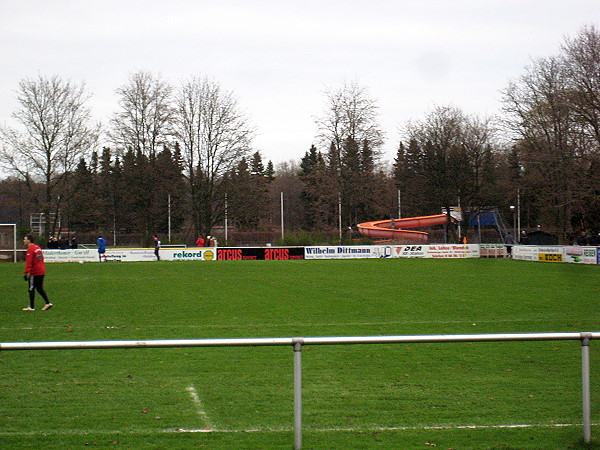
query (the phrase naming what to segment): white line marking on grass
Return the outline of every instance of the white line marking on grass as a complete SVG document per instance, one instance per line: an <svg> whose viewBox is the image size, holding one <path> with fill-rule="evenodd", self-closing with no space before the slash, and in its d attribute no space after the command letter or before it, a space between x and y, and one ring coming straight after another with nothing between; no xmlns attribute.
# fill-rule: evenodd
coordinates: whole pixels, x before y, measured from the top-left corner
<svg viewBox="0 0 600 450"><path fill-rule="evenodd" d="M186 388L192 400L196 407L196 411L205 423L208 426L203 430L206 432L210 431L214 431L214 428L209 418L206 413L205 409L199 396L194 386L192 385Z"/></svg>
<svg viewBox="0 0 600 450"><path fill-rule="evenodd" d="M530 428L554 428L582 426L582 424L563 424L554 423L550 424L510 424L488 425L450 425L428 426L411 426L389 427L368 427L350 428L346 427L342 428L319 428L307 427L303 428L304 431L329 432L362 432L385 431L445 430L460 429L507 429ZM221 429L217 430L211 429L176 429L164 430L165 432L182 433L204 433L209 432L230 433L253 432L288 432L293 431L292 427L273 428L269 427L263 428L235 429ZM593 423L592 426L596 426L600 425L599 423Z"/></svg>
<svg viewBox="0 0 600 450"><path fill-rule="evenodd" d="M280 428L270 427L264 427L260 428L238 429L155 429L101 430L52 429L29 431L0 431L0 436L29 436L44 435L48 436L109 435L129 435L163 433L200 433L204 432L223 433L264 432L289 432L293 431L293 427L284 427ZM574 424L519 424L497 425L451 425L429 426L385 427L339 428L321 428L305 427L302 431L311 432L355 432L428 430L477 429L528 428L546 428L579 427L583 424ZM595 427L600 426L600 423L592 423L591 426Z"/></svg>
<svg viewBox="0 0 600 450"><path fill-rule="evenodd" d="M144 325L143 329L172 328L198 329L217 328L231 329L244 328L277 328L295 326L310 327L343 326L375 326L384 325L447 324L464 324L471 325L474 323L478 324L497 323L545 322L547 322L547 318L540 317L541 318L511 319L477 320L436 320L428 321L416 320L396 321L374 322L346 322L324 323L274 323L244 324L240 325L230 324L203 324L205 325L192 324ZM79 329L105 329L108 327L89 324L81 324L76 327ZM32 327L0 327L0 330L32 330ZM46 330L64 329L64 326L42 326L35 329Z"/></svg>

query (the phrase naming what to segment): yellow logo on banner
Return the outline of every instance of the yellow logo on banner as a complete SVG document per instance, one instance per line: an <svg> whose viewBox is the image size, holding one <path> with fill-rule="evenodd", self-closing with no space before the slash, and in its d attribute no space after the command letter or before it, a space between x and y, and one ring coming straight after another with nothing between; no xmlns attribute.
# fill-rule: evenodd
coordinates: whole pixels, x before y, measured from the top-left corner
<svg viewBox="0 0 600 450"><path fill-rule="evenodd" d="M538 261L549 262L561 262L563 261L562 256L562 254L554 253L539 253L538 256Z"/></svg>
<svg viewBox="0 0 600 450"><path fill-rule="evenodd" d="M214 253L212 250L208 250L204 252L204 256L203 254L205 260L210 261L214 259Z"/></svg>

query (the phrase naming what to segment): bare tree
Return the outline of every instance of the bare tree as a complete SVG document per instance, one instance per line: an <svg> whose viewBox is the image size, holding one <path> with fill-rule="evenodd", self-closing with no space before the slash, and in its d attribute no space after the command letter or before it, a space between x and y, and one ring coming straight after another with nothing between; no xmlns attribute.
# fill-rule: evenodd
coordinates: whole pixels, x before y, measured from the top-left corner
<svg viewBox="0 0 600 450"><path fill-rule="evenodd" d="M98 139L99 125L91 126L90 110L86 105L89 98L83 83L79 85L55 76L49 78L41 76L35 79L25 79L20 82L17 97L19 108L11 115L20 128L7 127L0 129L0 136L3 144L0 153L0 159L6 168L24 178L30 187L33 180L38 180L44 183L45 191L41 206L43 212L49 217L49 212L59 212L62 190L66 188L65 178L73 172L80 160L91 153Z"/></svg>
<svg viewBox="0 0 600 450"><path fill-rule="evenodd" d="M424 173L424 177L428 182L431 198L435 198L439 206L449 207L457 202L459 194L458 180L457 176L460 172L464 127L466 119L462 111L452 107L436 107L422 120L409 123L406 127L407 140L416 142L422 152L422 169Z"/></svg>
<svg viewBox="0 0 600 450"><path fill-rule="evenodd" d="M131 75L127 84L117 89L116 93L120 96L119 101L120 110L112 117L110 136L116 145L125 149L131 149L135 152L139 152L153 159L171 137L175 111L172 105L172 87L158 76L154 76L147 72L138 72Z"/></svg>
<svg viewBox="0 0 600 450"><path fill-rule="evenodd" d="M578 165L580 172L586 174L578 179L576 195L578 199L578 207L571 222L578 223L577 228L586 229L595 233L600 232L600 197L599 192L600 174L600 30L594 25L583 26L575 38L567 38L562 48L564 63L566 67L570 103L574 111L575 118L582 129L580 134L577 155L580 161Z"/></svg>
<svg viewBox="0 0 600 450"><path fill-rule="evenodd" d="M466 116L458 107L435 107L423 120L409 123L405 130L406 138L409 143L410 153L405 152L403 162L412 166L406 173L414 181L407 187L409 195L415 195L428 200L432 213L435 208L443 207L447 209L459 202L467 216L490 204L493 180L492 174L493 132L490 119ZM397 167L397 171L400 176L405 174Z"/></svg>
<svg viewBox="0 0 600 450"><path fill-rule="evenodd" d="M208 234L220 218L223 211L224 192L220 189L226 173L234 169L247 154L251 146L252 132L232 93L223 90L218 83L207 79L193 78L181 86L176 98L177 112L176 134L182 145L182 154L189 183L194 218L195 232Z"/></svg>
<svg viewBox="0 0 600 450"><path fill-rule="evenodd" d="M575 111L578 119L584 126L585 133L595 142L594 146L598 152L600 145L600 30L592 24L582 28L576 38L566 38L562 48L569 92L569 100Z"/></svg>
<svg viewBox="0 0 600 450"><path fill-rule="evenodd" d="M520 158L524 166L526 187L537 203L540 214L538 219L542 224L559 227L564 236L569 231L574 204L574 193L583 173L578 170L579 129L570 100L568 85L568 76L561 58L551 57L535 60L518 80L512 81L504 92L504 110L507 114L507 124L514 131L521 150Z"/></svg>
<svg viewBox="0 0 600 450"><path fill-rule="evenodd" d="M333 142L337 150L339 157L345 140L350 139L359 143L367 142L370 147L375 151L383 144L384 134L378 123L378 106L376 101L370 97L367 89L355 82L346 83L338 90L329 89L326 91L327 101L326 110L324 116L315 120L319 131L318 137L324 148L328 148Z"/></svg>

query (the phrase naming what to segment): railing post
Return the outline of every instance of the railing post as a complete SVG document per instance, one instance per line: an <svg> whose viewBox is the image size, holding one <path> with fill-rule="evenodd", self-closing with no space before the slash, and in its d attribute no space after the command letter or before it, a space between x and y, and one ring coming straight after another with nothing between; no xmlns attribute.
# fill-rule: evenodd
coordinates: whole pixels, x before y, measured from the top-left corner
<svg viewBox="0 0 600 450"><path fill-rule="evenodd" d="M592 335L591 333L581 333L582 351L582 393L583 415L583 425L584 443L591 443L591 416L590 412L591 408L590 393L590 369L589 348Z"/></svg>
<svg viewBox="0 0 600 450"><path fill-rule="evenodd" d="M301 353L304 340L303 338L295 338L292 340L294 348L294 448L298 450L302 448L302 357Z"/></svg>

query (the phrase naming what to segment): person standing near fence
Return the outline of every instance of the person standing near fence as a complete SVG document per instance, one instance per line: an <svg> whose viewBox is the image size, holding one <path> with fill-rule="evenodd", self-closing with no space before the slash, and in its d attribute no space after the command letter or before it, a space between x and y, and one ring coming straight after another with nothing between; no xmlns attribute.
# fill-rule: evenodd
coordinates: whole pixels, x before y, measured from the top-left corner
<svg viewBox="0 0 600 450"><path fill-rule="evenodd" d="M25 311L35 311L35 290L40 294L45 302L45 306L41 310L48 310L54 306L49 300L47 295L43 287L44 278L46 273L43 254L42 250L39 246L35 244L33 236L28 234L24 237L23 242L27 246L26 257L26 261L24 273L24 278L28 283L29 302L30 306L22 309Z"/></svg>
<svg viewBox="0 0 600 450"><path fill-rule="evenodd" d="M153 235L154 243L155 246L154 253L157 259L157 261L160 261L160 257L159 252L161 244L160 239L159 241L157 234Z"/></svg>
<svg viewBox="0 0 600 450"><path fill-rule="evenodd" d="M102 257L104 257L106 261L105 253L106 251L106 240L102 237L104 236L100 235L97 241L97 245L99 257L99 261L102 262Z"/></svg>

